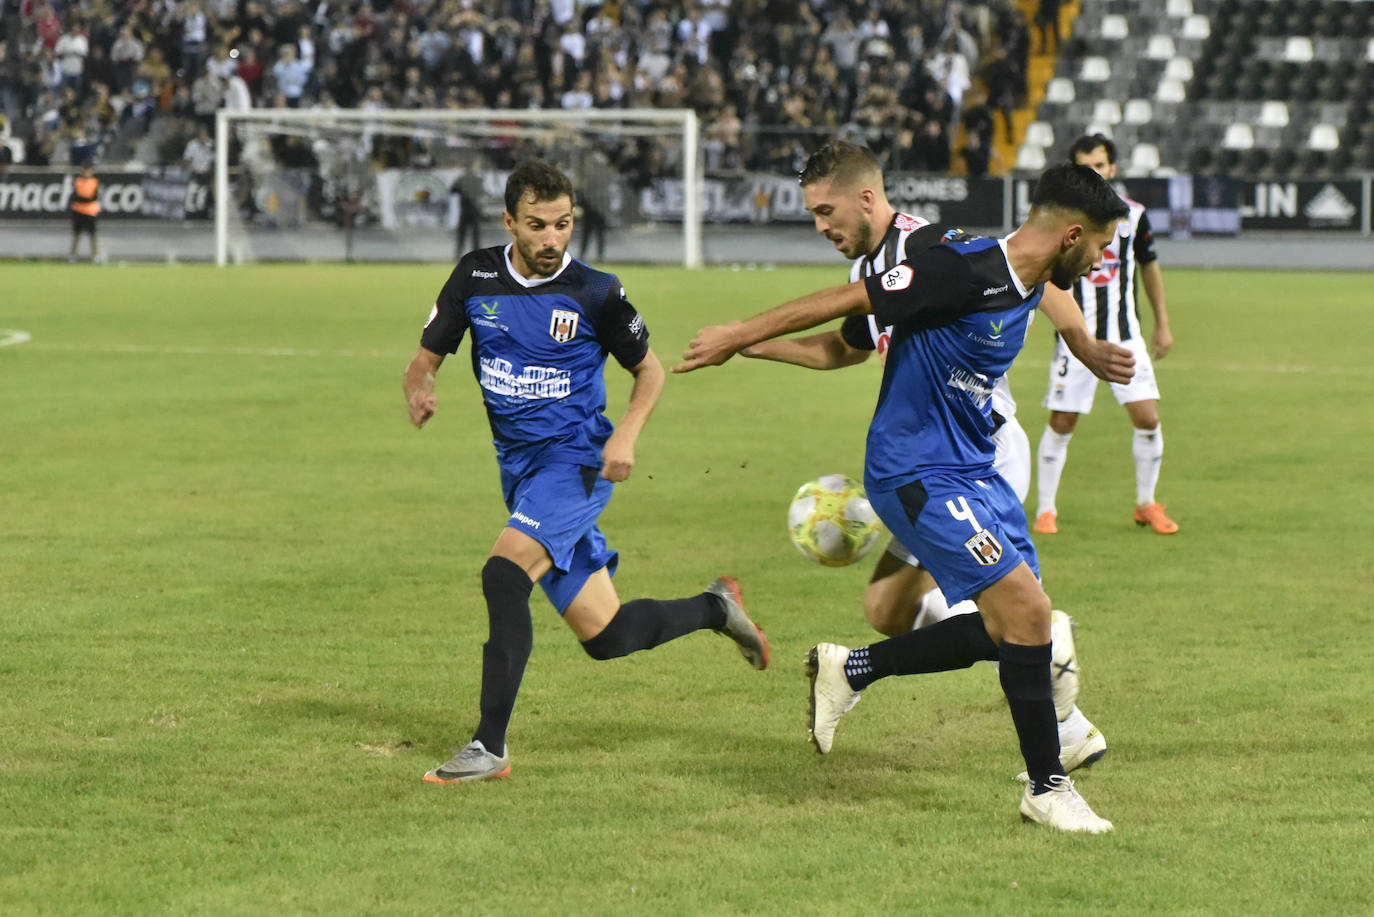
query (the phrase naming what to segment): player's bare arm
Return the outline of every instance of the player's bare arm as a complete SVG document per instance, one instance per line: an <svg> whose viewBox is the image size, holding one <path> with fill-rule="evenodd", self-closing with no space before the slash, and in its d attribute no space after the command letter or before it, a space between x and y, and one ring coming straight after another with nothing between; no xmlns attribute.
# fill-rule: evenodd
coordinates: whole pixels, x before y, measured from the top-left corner
<svg viewBox="0 0 1374 917"><path fill-rule="evenodd" d="M1129 383L1134 374L1134 357L1129 350L1111 342L1097 339L1088 331L1081 312L1069 292L1047 284L1039 308L1051 321L1071 352L1095 375L1107 381L1122 384Z"/></svg>
<svg viewBox="0 0 1374 917"><path fill-rule="evenodd" d="M836 369L858 364L866 360L873 351L854 348L845 341L839 330L830 330L819 334L796 338L789 338L765 341L742 349L739 354L748 358L761 359L796 365L811 369L824 370Z"/></svg>
<svg viewBox="0 0 1374 917"><path fill-rule="evenodd" d="M435 393L435 375L445 357L421 347L406 369L403 384L410 420L416 428L422 428L436 411L437 397Z"/></svg>
<svg viewBox="0 0 1374 917"><path fill-rule="evenodd" d="M617 484L629 478L634 464L634 446L657 402L664 386L666 376L663 366L653 351L649 350L643 360L629 370L634 379L627 410L603 449L603 465L600 476Z"/></svg>
<svg viewBox="0 0 1374 917"><path fill-rule="evenodd" d="M824 289L783 304L742 322L707 327L700 330L684 352L683 361L672 369L676 373L688 372L702 367L722 364L744 348L793 332L809 329L838 318L872 311L864 281L857 281L843 286Z"/></svg>
<svg viewBox="0 0 1374 917"><path fill-rule="evenodd" d="M1162 268L1157 260L1141 265L1139 269L1143 285L1154 315L1154 329L1152 339L1151 356L1155 359L1161 359L1168 355L1173 345L1166 304Z"/></svg>

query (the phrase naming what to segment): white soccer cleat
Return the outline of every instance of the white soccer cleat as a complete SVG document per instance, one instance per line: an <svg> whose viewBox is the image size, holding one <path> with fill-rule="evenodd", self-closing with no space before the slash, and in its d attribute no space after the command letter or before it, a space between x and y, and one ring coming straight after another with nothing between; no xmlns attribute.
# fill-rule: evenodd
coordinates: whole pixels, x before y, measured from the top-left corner
<svg viewBox="0 0 1374 917"><path fill-rule="evenodd" d="M1076 654L1074 619L1062 611L1053 609L1051 624L1052 648L1052 666L1051 670L1053 694L1057 718L1061 723L1069 716L1076 704L1080 686L1079 666Z"/></svg>
<svg viewBox="0 0 1374 917"><path fill-rule="evenodd" d="M1078 769L1091 766L1103 757L1107 751L1107 743L1104 736L1097 727L1091 726L1081 740L1067 744L1061 744L1060 757L1061 765L1067 774ZM1017 780L1024 783L1029 781L1028 774L1024 771L1017 775Z"/></svg>
<svg viewBox="0 0 1374 917"><path fill-rule="evenodd" d="M847 647L829 643L819 643L811 648L806 658L806 672L810 681L810 737L819 754L827 754L832 746L835 730L840 718L859 701L860 693L852 689L844 673L844 667L850 652Z"/></svg>
<svg viewBox="0 0 1374 917"><path fill-rule="evenodd" d="M1033 785L1027 785L1019 809L1023 820L1045 825L1056 830L1097 834L1114 830L1111 822L1096 815L1076 790L1071 779L1065 776L1056 775L1049 778L1051 789L1039 795L1032 795Z"/></svg>

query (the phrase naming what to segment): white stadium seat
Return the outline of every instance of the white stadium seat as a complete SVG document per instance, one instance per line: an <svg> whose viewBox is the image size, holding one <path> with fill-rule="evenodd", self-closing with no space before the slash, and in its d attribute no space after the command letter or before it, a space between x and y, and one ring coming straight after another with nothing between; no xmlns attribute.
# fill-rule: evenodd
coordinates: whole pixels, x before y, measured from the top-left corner
<svg viewBox="0 0 1374 917"><path fill-rule="evenodd" d="M1113 125L1120 123L1122 119L1122 111L1119 103L1114 100L1104 99L1096 101L1093 111L1092 121Z"/></svg>
<svg viewBox="0 0 1374 917"><path fill-rule="evenodd" d="M1314 48L1311 38L1304 36L1289 36L1285 43L1283 57L1285 61L1300 63L1311 62L1314 57Z"/></svg>
<svg viewBox="0 0 1374 917"><path fill-rule="evenodd" d="M1191 58L1184 56L1179 56L1169 60L1164 72L1165 77L1189 82L1194 76L1194 66Z"/></svg>
<svg viewBox="0 0 1374 917"><path fill-rule="evenodd" d="M1374 62L1374 38L1370 38L1366 49L1365 60L1368 62Z"/></svg>
<svg viewBox="0 0 1374 917"><path fill-rule="evenodd" d="M1101 122L1090 122L1084 130L1084 135L1101 135L1110 139L1114 138L1113 125Z"/></svg>
<svg viewBox="0 0 1374 917"><path fill-rule="evenodd" d="M1048 122L1040 121L1035 121L1028 124L1025 139L1025 143L1043 148L1048 148L1054 146L1055 138L1052 126Z"/></svg>
<svg viewBox="0 0 1374 917"><path fill-rule="evenodd" d="M1210 21L1206 15L1196 14L1186 18L1181 31L1181 38L1195 40L1206 40L1210 35Z"/></svg>
<svg viewBox="0 0 1374 917"><path fill-rule="evenodd" d="M1176 49L1173 39L1167 35L1157 34L1151 36L1144 55L1151 60L1168 60L1176 57Z"/></svg>
<svg viewBox="0 0 1374 917"><path fill-rule="evenodd" d="M1156 145L1148 143L1140 143L1133 148L1128 171L1137 174L1147 174L1152 172L1160 166L1160 155Z"/></svg>
<svg viewBox="0 0 1374 917"><path fill-rule="evenodd" d="M1289 123L1290 119L1288 107L1285 102L1269 100L1262 104L1258 121L1261 126L1268 127L1286 127Z"/></svg>
<svg viewBox="0 0 1374 917"><path fill-rule="evenodd" d="M1254 137L1252 128L1249 124L1241 123L1234 123L1227 126L1222 142L1222 146L1227 149L1241 150L1250 149L1254 146Z"/></svg>
<svg viewBox="0 0 1374 917"><path fill-rule="evenodd" d="M1153 107L1148 99L1131 99L1126 102L1123 112L1123 120L1128 124L1135 125L1146 124L1153 120Z"/></svg>
<svg viewBox="0 0 1374 917"><path fill-rule="evenodd" d="M1172 18L1184 18L1193 15L1193 6L1191 0L1168 0L1166 7L1166 14Z"/></svg>
<svg viewBox="0 0 1374 917"><path fill-rule="evenodd" d="M1160 83L1155 95L1156 101L1171 103L1179 103L1186 100L1186 90L1181 79L1165 77Z"/></svg>
<svg viewBox="0 0 1374 917"><path fill-rule="evenodd" d="M1107 58L1099 56L1090 56L1083 59L1080 74L1080 79L1089 82L1103 82L1109 79L1111 75L1110 63Z"/></svg>
<svg viewBox="0 0 1374 917"><path fill-rule="evenodd" d="M1321 151L1330 151L1339 148L1339 133L1336 127L1330 124L1314 124L1311 130L1307 145L1311 149Z"/></svg>
<svg viewBox="0 0 1374 917"><path fill-rule="evenodd" d="M1050 80L1046 89L1046 101L1058 104L1067 104L1073 102L1076 96L1073 80L1063 77L1057 77Z"/></svg>
<svg viewBox="0 0 1374 917"><path fill-rule="evenodd" d="M1019 149L1015 168L1019 170L1032 171L1042 171L1046 165L1046 156L1043 148L1029 144L1025 144Z"/></svg>
<svg viewBox="0 0 1374 917"><path fill-rule="evenodd" d="M1125 16L1117 14L1110 14L1103 17L1101 24L1100 31L1103 38L1114 40L1126 39L1129 33L1129 25Z"/></svg>

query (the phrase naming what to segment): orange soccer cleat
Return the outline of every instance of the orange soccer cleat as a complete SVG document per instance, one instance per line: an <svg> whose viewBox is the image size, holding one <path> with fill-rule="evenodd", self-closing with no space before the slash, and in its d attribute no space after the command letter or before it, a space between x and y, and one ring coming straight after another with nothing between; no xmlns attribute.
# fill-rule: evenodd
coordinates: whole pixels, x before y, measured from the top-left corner
<svg viewBox="0 0 1374 917"><path fill-rule="evenodd" d="M1143 527L1148 525L1158 534L1173 534L1179 531L1179 525L1165 514L1165 507L1156 501L1146 506L1138 506L1134 512L1134 520L1136 524Z"/></svg>
<svg viewBox="0 0 1374 917"><path fill-rule="evenodd" d="M1033 527L1033 532L1044 534L1057 534L1058 532L1056 521L1057 517L1056 513L1052 511L1046 511L1037 515Z"/></svg>

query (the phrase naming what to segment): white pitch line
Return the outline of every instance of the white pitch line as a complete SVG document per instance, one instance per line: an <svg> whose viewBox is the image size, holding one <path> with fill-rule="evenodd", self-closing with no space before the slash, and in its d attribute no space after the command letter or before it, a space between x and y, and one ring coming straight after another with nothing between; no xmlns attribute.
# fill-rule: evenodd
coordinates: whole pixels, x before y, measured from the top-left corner
<svg viewBox="0 0 1374 917"><path fill-rule="evenodd" d="M65 352L123 354L144 354L178 356L240 356L251 357L404 359L405 355L397 351L365 350L328 350L274 347L270 348L241 348L229 347L142 345L135 344L67 345L51 345L37 344L34 349Z"/></svg>
<svg viewBox="0 0 1374 917"><path fill-rule="evenodd" d="M27 332L15 329L0 329L0 347L13 345L28 342L32 340L31 335Z"/></svg>

